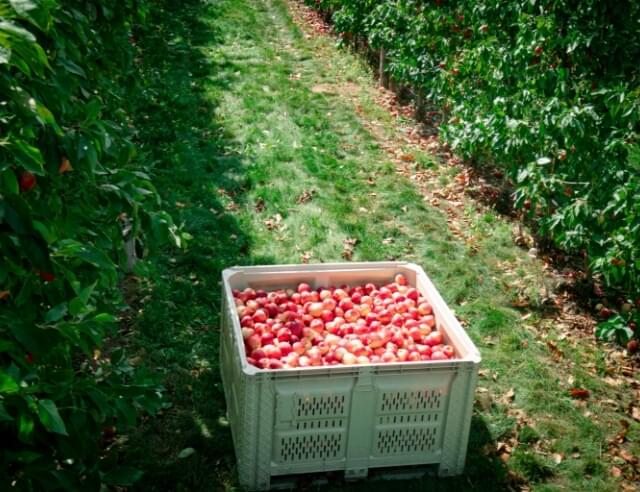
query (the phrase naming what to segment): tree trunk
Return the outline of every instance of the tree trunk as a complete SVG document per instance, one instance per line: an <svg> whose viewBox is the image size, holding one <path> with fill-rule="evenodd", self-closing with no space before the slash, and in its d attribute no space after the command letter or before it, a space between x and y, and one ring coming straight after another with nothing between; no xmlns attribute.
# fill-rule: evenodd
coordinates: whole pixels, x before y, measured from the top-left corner
<svg viewBox="0 0 640 492"><path fill-rule="evenodd" d="M389 88L389 79L387 74L385 70L386 64L386 52L384 49L380 49L379 56L379 81L381 85L385 88Z"/></svg>
<svg viewBox="0 0 640 492"><path fill-rule="evenodd" d="M415 109L414 118L419 122L423 122L425 118L425 114L424 95L421 88L414 86L414 99Z"/></svg>

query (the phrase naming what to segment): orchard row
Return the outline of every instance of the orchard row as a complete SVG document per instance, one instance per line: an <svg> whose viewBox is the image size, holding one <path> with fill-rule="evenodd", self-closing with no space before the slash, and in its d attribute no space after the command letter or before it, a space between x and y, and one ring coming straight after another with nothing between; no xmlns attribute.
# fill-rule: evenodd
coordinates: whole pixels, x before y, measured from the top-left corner
<svg viewBox="0 0 640 492"><path fill-rule="evenodd" d="M637 149L640 124L640 31L636 26L640 13L640 2L629 0L560 0L548 3L525 0L397 0L306 0L310 5L323 11L341 37L358 48L368 50L369 56L380 55L381 76L411 89L420 110L425 100L441 109L441 136L458 152L480 164L498 165L505 169L506 186L515 188L513 205L537 224L539 232L567 251L586 256L590 273L602 276L606 284L632 293L640 291L640 176L630 150Z"/></svg>
<svg viewBox="0 0 640 492"><path fill-rule="evenodd" d="M122 349L112 342L109 357L101 356L103 340L115 333L122 302L118 287L123 272L132 262L125 253L125 241L144 241L147 246L172 238L180 240L169 216L158 208L159 201L148 170L130 139L133 118L127 113L140 79L133 58L138 55L132 31L135 24L143 28L148 4L147 0L114 0L110 2L87 2L83 0L0 1L0 432L3 450L0 460L0 490L96 490L130 480L131 471L123 470L100 445L103 428L116 426L119 433L135 425L139 411L154 412L161 406L158 382L134 370Z"/></svg>

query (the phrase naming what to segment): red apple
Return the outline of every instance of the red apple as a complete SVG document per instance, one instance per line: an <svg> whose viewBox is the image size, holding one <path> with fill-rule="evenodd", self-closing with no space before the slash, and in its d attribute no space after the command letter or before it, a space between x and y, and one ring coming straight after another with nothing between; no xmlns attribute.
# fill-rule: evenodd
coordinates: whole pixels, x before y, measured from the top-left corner
<svg viewBox="0 0 640 492"><path fill-rule="evenodd" d="M443 340L443 338L442 334L438 331L434 331L425 337L425 341L427 345L433 346L437 345L442 344Z"/></svg>
<svg viewBox="0 0 640 492"><path fill-rule="evenodd" d="M306 292L310 292L311 290L311 288L309 284L305 283L300 283L297 287L297 292L299 293Z"/></svg>

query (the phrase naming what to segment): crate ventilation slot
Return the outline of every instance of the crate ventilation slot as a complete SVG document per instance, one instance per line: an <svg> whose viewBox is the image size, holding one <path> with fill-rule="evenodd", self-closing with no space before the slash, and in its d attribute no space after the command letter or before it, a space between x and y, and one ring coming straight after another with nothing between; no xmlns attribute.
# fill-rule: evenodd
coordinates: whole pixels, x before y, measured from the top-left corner
<svg viewBox="0 0 640 492"><path fill-rule="evenodd" d="M297 417L312 417L335 416L340 416L344 415L345 409L345 394L339 395L316 396L302 397L297 398Z"/></svg>
<svg viewBox="0 0 640 492"><path fill-rule="evenodd" d="M392 455L430 452L434 450L436 443L436 439L437 427L430 427L414 428L392 429L379 431L377 439L377 450L380 455Z"/></svg>
<svg viewBox="0 0 640 492"><path fill-rule="evenodd" d="M305 420L296 422L296 430L330 429L342 428L343 424L343 419L325 419L321 420Z"/></svg>
<svg viewBox="0 0 640 492"><path fill-rule="evenodd" d="M380 407L380 412L392 412L403 411L408 412L412 411L439 410L441 403L441 394L439 390L422 390L420 391L390 392L386 392L382 394L382 399Z"/></svg>
<svg viewBox="0 0 640 492"><path fill-rule="evenodd" d="M333 433L323 434L300 435L284 437L281 439L280 454L280 462L294 462L314 460L325 460L338 459L343 456L343 434Z"/></svg>
<svg viewBox="0 0 640 492"><path fill-rule="evenodd" d="M417 414L408 414L388 415L378 416L378 425L403 424L422 424L437 423L440 415L439 413L419 413Z"/></svg>

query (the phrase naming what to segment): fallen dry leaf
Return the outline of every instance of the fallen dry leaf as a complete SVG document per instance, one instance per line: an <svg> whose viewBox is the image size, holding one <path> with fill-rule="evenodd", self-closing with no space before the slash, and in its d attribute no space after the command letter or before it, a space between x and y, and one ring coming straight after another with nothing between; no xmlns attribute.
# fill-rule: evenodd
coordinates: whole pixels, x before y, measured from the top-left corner
<svg viewBox="0 0 640 492"><path fill-rule="evenodd" d="M564 459L564 454L560 453L553 453L552 458L553 456L553 460L556 464L560 464Z"/></svg>
<svg viewBox="0 0 640 492"><path fill-rule="evenodd" d="M358 241L357 239L348 238L343 241L343 248L342 257L347 260L351 260L353 256L354 249Z"/></svg>
<svg viewBox="0 0 640 492"><path fill-rule="evenodd" d="M553 356L556 358L562 358L564 355L562 351L558 348L556 343L552 341L547 341L546 343Z"/></svg>
<svg viewBox="0 0 640 492"><path fill-rule="evenodd" d="M621 476L622 475L622 471L619 467L615 466L614 465L611 469L611 474L612 476L617 478Z"/></svg>
<svg viewBox="0 0 640 492"><path fill-rule="evenodd" d="M514 400L515 396L515 389L511 387L505 394L500 397L498 401L503 404L505 404L505 405L510 403Z"/></svg>
<svg viewBox="0 0 640 492"><path fill-rule="evenodd" d="M580 388L574 388L570 389L570 394L572 398L579 399L585 399L589 398L590 394L588 390Z"/></svg>
<svg viewBox="0 0 640 492"><path fill-rule="evenodd" d="M624 381L620 378L615 378L608 376L607 376L603 378L603 381L609 385L614 387L618 387L622 385Z"/></svg>
<svg viewBox="0 0 640 492"><path fill-rule="evenodd" d="M496 343L494 339L490 336L488 336L483 338L483 343L488 346L494 346Z"/></svg>
<svg viewBox="0 0 640 492"><path fill-rule="evenodd" d="M629 377L633 377L635 373L634 368L629 366L623 366L621 369L622 374L625 376Z"/></svg>
<svg viewBox="0 0 640 492"><path fill-rule="evenodd" d="M510 458L513 448L512 446L505 442L498 442L496 446L496 453L502 462L507 463Z"/></svg>
<svg viewBox="0 0 640 492"><path fill-rule="evenodd" d="M623 444L626 440L626 436L630 425L626 420L621 420L619 421L620 423L622 428L616 435L613 442L617 442L619 444Z"/></svg>
<svg viewBox="0 0 640 492"><path fill-rule="evenodd" d="M271 230L276 230L278 226L278 222L276 220L272 219L266 219L266 220L262 222L264 223L268 230L273 231Z"/></svg>
<svg viewBox="0 0 640 492"><path fill-rule="evenodd" d="M2 290L4 291L0 291L0 300L3 300L9 297L10 295L10 291L6 290Z"/></svg>
<svg viewBox="0 0 640 492"><path fill-rule="evenodd" d="M313 253L309 251L302 253L301 258L302 262L305 264L309 263L309 260L312 258L313 254Z"/></svg>
<svg viewBox="0 0 640 492"><path fill-rule="evenodd" d="M618 454L620 457L629 463L634 464L638 462L638 458L627 451L628 450L621 449Z"/></svg>
<svg viewBox="0 0 640 492"><path fill-rule="evenodd" d="M383 239L382 243L386 245L390 244L394 242L394 238L392 237L388 237L384 239Z"/></svg>
<svg viewBox="0 0 640 492"><path fill-rule="evenodd" d="M226 210L231 212L239 210L239 206L233 201L230 201L225 207Z"/></svg>
<svg viewBox="0 0 640 492"><path fill-rule="evenodd" d="M316 192L315 190L305 190L297 199L297 203L300 204L306 203L312 199Z"/></svg>
<svg viewBox="0 0 640 492"><path fill-rule="evenodd" d="M63 157L60 164L59 169L59 174L64 174L64 173L72 171L73 169L68 158L67 157Z"/></svg>

